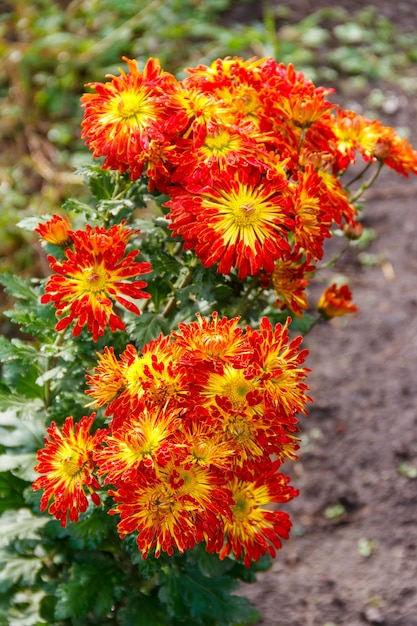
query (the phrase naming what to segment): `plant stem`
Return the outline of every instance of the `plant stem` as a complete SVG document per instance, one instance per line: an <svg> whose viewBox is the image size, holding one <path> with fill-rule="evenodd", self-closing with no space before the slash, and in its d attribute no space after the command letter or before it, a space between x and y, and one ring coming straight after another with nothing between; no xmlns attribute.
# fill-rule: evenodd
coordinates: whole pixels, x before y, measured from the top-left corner
<svg viewBox="0 0 417 626"><path fill-rule="evenodd" d="M365 173L369 170L373 163L372 161L369 161L363 169L349 181L346 185L346 189L349 189L352 184L363 177Z"/></svg>
<svg viewBox="0 0 417 626"><path fill-rule="evenodd" d="M195 265L192 265L187 268L187 273L183 277L179 284L174 289L181 289L185 287L190 284L193 278L194 273ZM162 317L167 318L172 311L176 306L177 299L175 293L167 303L162 313Z"/></svg>
<svg viewBox="0 0 417 626"><path fill-rule="evenodd" d="M377 178L382 169L383 165L384 165L383 161L379 161L378 166L375 171L369 179L363 183L356 193L352 196L350 200L352 204L357 201L368 188L370 188Z"/></svg>
<svg viewBox="0 0 417 626"><path fill-rule="evenodd" d="M333 266L344 254L350 246L351 240L348 240L339 252L333 255L333 256L328 262L321 266L317 267L317 271L322 271L320 270L326 269Z"/></svg>

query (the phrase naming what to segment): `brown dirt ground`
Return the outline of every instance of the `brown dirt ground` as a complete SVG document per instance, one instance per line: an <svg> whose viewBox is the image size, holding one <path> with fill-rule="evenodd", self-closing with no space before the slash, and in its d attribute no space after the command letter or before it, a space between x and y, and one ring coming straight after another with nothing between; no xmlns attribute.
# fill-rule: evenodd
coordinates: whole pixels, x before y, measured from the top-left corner
<svg viewBox="0 0 417 626"><path fill-rule="evenodd" d="M300 496L287 507L293 519L292 536L274 561L272 569L258 576L258 582L242 590L263 613L261 624L268 626L363 626L369 624L389 626L417 626L417 401L415 393L417 378L417 182L387 171L369 193L365 211L365 225L375 230L376 238L366 250L368 264L364 264L357 249L351 251L335 271L347 278L360 312L355 318L341 318L317 327L304 339L310 353L308 365L312 370L309 380L313 401L309 417L301 420L303 435L300 460L287 469L293 484L300 489ZM410 29L410 18L417 27L415 0L395 3L390 0L372 3L404 30ZM417 145L416 98L406 97L396 114L380 120L391 126L408 126L411 140ZM298 11L298 18L319 7L332 2L292 0L289 4ZM347 0L338 5L355 10L363 6L362 2ZM335 505L342 505L344 513L331 519L328 515Z"/></svg>

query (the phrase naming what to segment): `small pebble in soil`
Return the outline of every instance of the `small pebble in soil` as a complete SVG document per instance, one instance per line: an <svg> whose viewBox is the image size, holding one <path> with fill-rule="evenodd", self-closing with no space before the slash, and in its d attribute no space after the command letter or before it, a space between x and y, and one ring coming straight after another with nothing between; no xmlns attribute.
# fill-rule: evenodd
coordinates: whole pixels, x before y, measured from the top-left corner
<svg viewBox="0 0 417 626"><path fill-rule="evenodd" d="M367 608L364 612L364 617L367 622L371 624L384 624L384 619L380 610L376 607L371 606Z"/></svg>

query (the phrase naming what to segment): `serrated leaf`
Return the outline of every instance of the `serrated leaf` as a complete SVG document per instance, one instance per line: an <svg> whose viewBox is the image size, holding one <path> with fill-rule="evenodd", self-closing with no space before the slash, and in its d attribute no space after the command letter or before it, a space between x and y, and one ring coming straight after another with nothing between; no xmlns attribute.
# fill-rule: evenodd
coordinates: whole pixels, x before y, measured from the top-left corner
<svg viewBox="0 0 417 626"><path fill-rule="evenodd" d="M235 624L252 624L259 619L259 612L251 606L247 599L230 593L237 585L234 579L226 577L207 578L195 570L189 572L187 577L182 577L182 594L190 609L190 614L204 623L214 623L218 626L231 626Z"/></svg>
<svg viewBox="0 0 417 626"><path fill-rule="evenodd" d="M43 342L48 339L52 341L56 336L55 326L56 322L56 318L54 310L51 305L38 303L27 306L19 306L19 301L17 301L15 310L5 311L4 315L28 334L33 336L39 339Z"/></svg>
<svg viewBox="0 0 417 626"><path fill-rule="evenodd" d="M19 538L19 540L26 539L39 539L38 531L49 521L48 517L35 516L28 508L22 508L15 511L5 511L0 517L0 547L6 546L14 539Z"/></svg>
<svg viewBox="0 0 417 626"><path fill-rule="evenodd" d="M87 549L93 550L98 548L102 542L108 538L114 530L116 520L102 509L94 508L88 516L74 524L69 525L67 533L71 538L73 544L80 550Z"/></svg>
<svg viewBox="0 0 417 626"><path fill-rule="evenodd" d="M29 216L24 218L19 221L16 225L20 228L27 231L32 232L37 228L40 223L44 224L45 223L52 219L52 215L50 214L39 216Z"/></svg>
<svg viewBox="0 0 417 626"><path fill-rule="evenodd" d="M44 404L40 398L29 399L9 389L4 385L0 385L0 425L4 424L17 425L15 416L18 414L21 416L29 416L34 414L35 412L44 407Z"/></svg>
<svg viewBox="0 0 417 626"><path fill-rule="evenodd" d="M134 336L140 347L142 347L152 340L157 338L161 332L165 335L169 333L169 326L166 319L164 319L161 315L144 311L140 316L135 318L134 324L125 324Z"/></svg>
<svg viewBox="0 0 417 626"><path fill-rule="evenodd" d="M115 603L123 594L123 586L122 573L111 559L101 554L90 557L89 562L75 563L71 568L70 580L60 585L57 590L58 601L56 605L55 614L56 619L79 618L85 617L88 613L92 612L98 617L102 617L111 610Z"/></svg>
<svg viewBox="0 0 417 626"><path fill-rule="evenodd" d="M43 565L41 560L35 557L27 557L14 553L10 550L0 550L0 593L5 593L12 587L18 583L26 585L32 585L35 579L36 575Z"/></svg>
<svg viewBox="0 0 417 626"><path fill-rule="evenodd" d="M42 602L45 596L45 592L41 590L37 591L29 588L24 591L17 592L12 600L12 605L8 611L7 620L7 626L39 626L43 625L47 626L47 622L43 621L40 612Z"/></svg>
<svg viewBox="0 0 417 626"><path fill-rule="evenodd" d="M27 402L25 406L23 402L14 409L10 408L0 412L0 439L3 446L7 448L18 448L15 452L32 452L38 448L42 444L44 433L44 424L42 419L36 409L39 409L41 405L34 402ZM25 408L27 412L23 410Z"/></svg>
<svg viewBox="0 0 417 626"><path fill-rule="evenodd" d="M33 469L36 463L36 453L35 453L0 454L0 472L13 471L18 477L28 481L33 481L37 476L36 472Z"/></svg>
<svg viewBox="0 0 417 626"><path fill-rule="evenodd" d="M161 580L160 599L166 603L171 615L185 619L188 615L195 619L198 624L206 625L227 626L253 624L259 619L259 614L256 608L251 606L247 599L230 593L238 586L237 581L229 576L221 576L209 577L204 575L194 567L188 565L180 576L175 570L170 570L167 574L167 578Z"/></svg>
<svg viewBox="0 0 417 626"><path fill-rule="evenodd" d="M38 293L21 277L5 272L0 274L0 282L4 287L8 294L18 299L22 299L35 304L38 299Z"/></svg>
<svg viewBox="0 0 417 626"><path fill-rule="evenodd" d="M5 336L0 336L0 360L4 362L9 360L18 359L24 360L31 362L38 356L38 352L36 348L28 343L16 338L9 340Z"/></svg>

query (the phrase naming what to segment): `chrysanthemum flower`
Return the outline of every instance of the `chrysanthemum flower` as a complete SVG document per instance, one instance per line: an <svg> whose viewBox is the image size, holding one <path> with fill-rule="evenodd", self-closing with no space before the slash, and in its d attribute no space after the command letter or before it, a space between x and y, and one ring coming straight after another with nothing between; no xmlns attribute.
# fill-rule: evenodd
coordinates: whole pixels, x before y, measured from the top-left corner
<svg viewBox="0 0 417 626"><path fill-rule="evenodd" d="M282 257L284 251L290 251L286 233L294 225L288 210L288 201L285 194L287 183L284 177L263 178L259 168L248 167L241 169L227 168L224 173L224 178L213 188L204 189L199 193L175 192L171 200L166 203L170 210L171 228L175 236L183 237L185 249L193 249L207 268L217 263L219 273L228 274L233 267L238 269L238 278L242 279L249 275L256 275L263 270L272 272L275 259Z"/></svg>
<svg viewBox="0 0 417 626"><path fill-rule="evenodd" d="M105 439L103 447L98 450L95 456L95 461L99 467L98 474L107 476L105 482L115 485L121 484L129 479L134 479L138 470L151 467L156 463L166 464L170 457L168 441L176 427L178 415L178 409L165 410L163 406L155 407L144 404L136 413L125 416L125 420L120 421L117 429L113 428L111 432Z"/></svg>
<svg viewBox="0 0 417 626"><path fill-rule="evenodd" d="M183 323L178 324L178 331L173 331L172 336L175 340L173 347L177 358L181 363L194 365L200 361L227 362L238 365L242 358L246 360L248 350L245 347L245 339L242 328L238 326L240 317L229 319L225 317L220 318L217 312L212 312L211 320L202 317L200 313L196 314L197 322Z"/></svg>
<svg viewBox="0 0 417 626"><path fill-rule="evenodd" d="M322 178L317 174L312 165L308 164L303 172L299 172L298 181L292 185L293 192L292 199L294 214L294 222L293 237L295 252L301 250L314 259L321 259L323 255L323 241L331 236L330 229L333 222L333 212L331 208L331 204L323 199L325 187Z"/></svg>
<svg viewBox="0 0 417 626"><path fill-rule="evenodd" d="M92 387L85 392L96 399L90 404L100 407L109 403L122 392L126 385L126 379L123 361L119 361L116 357L113 347L106 346L102 354L97 353L98 359L98 363L93 374L86 374L87 383Z"/></svg>
<svg viewBox="0 0 417 626"><path fill-rule="evenodd" d="M217 186L217 180L222 178L225 168L230 167L238 168L250 165L264 169L269 162L269 156L263 145L266 140L265 136L257 131L252 124L244 123L225 124L215 123L208 123L203 131L196 133L187 145L183 144L179 161L172 178L172 182L182 184L188 191L198 190L205 186Z"/></svg>
<svg viewBox="0 0 417 626"><path fill-rule="evenodd" d="M162 70L158 60L150 58L141 73L135 60L124 58L129 68L128 74L120 69L120 77L108 76L111 80L105 83L90 83L88 86L94 89L95 93L82 95L81 102L85 107L82 136L93 152L94 157L105 157L103 167L123 172L129 169L131 178L136 179L143 171L149 145L152 140L164 140L164 122L167 116L166 107L167 94L175 88L177 83L172 75Z"/></svg>
<svg viewBox="0 0 417 626"><path fill-rule="evenodd" d="M303 311L307 309L309 305L306 292L306 288L309 283L309 275L316 269L306 261L302 259L302 255L300 254L290 258L276 261L274 269L271 276L271 282L276 294L275 306L282 309L288 307L297 317L301 317Z"/></svg>
<svg viewBox="0 0 417 626"><path fill-rule="evenodd" d="M70 236L71 224L69 217L67 215L63 216L55 214L45 223L40 223L35 230L41 237L46 242L61 246L69 243L71 238Z"/></svg>
<svg viewBox="0 0 417 626"><path fill-rule="evenodd" d="M275 100L275 110L291 124L299 128L304 129L308 128L314 123L336 106L326 100L326 96L334 90L330 89L317 88L314 84L306 80L304 80L292 86L288 95L283 95Z"/></svg>
<svg viewBox="0 0 417 626"><path fill-rule="evenodd" d="M99 364L95 372L87 377L91 389L87 392L100 406L108 402L106 414L112 416L108 431L94 455L98 474L110 486L115 505L111 512L120 516L118 527L121 537L137 531L137 544L144 557L154 548L156 554L182 552L204 541L207 549L226 555L233 551L238 559L242 555L246 564L279 546L289 522L283 513L267 511L268 504L289 499L297 494L277 472L281 460L295 459L298 446L297 413L304 412L308 398L304 381L307 371L302 366L307 351L299 351L301 337L289 343L288 324L274 327L265 317L259 330L238 327L239 318L220 318L215 311L210 320L197 315L197 322L179 324L178 330L149 342L139 353L133 345L128 345L118 360L109 348L99 358Z"/></svg>
<svg viewBox="0 0 417 626"><path fill-rule="evenodd" d="M74 426L73 416L67 417L61 431L54 421L47 430L49 439L45 437L45 448L38 450L36 471L43 475L34 481L33 486L34 490L44 489L40 504L40 511L47 510L60 521L61 525L65 528L68 518L72 521L78 521L79 513L85 512L88 506L87 494L89 493L94 504L99 505L100 499L96 491L100 486L97 480L95 470L94 454L106 431L100 430L91 436L90 430L96 414L92 414L89 418L85 416Z"/></svg>
<svg viewBox="0 0 417 626"><path fill-rule="evenodd" d="M334 317L349 315L355 314L359 309L352 303L352 293L347 285L338 286L334 283L326 289L321 296L317 305L317 308L321 315L326 319L330 319Z"/></svg>
<svg viewBox="0 0 417 626"><path fill-rule="evenodd" d="M290 417L300 413L306 413L306 403L312 400L307 394L308 388L304 381L309 370L302 366L308 354L308 350L300 350L300 345L303 337L299 336L290 341L288 332L289 320L283 325L277 324L274 328L268 318L263 317L260 323L259 330L247 328L247 337L253 351L252 365L253 371L262 377L264 388L269 397L269 402L282 411L282 417L286 416Z"/></svg>
<svg viewBox="0 0 417 626"><path fill-rule="evenodd" d="M158 557L162 550L171 556L176 548L180 553L193 547L204 538L204 530L211 527L204 520L204 512L213 524L216 514L228 517L228 507L232 501L231 496L220 473L207 468L195 465L185 469L171 464L164 469L160 469L157 475L144 481L139 479L131 483L125 482L114 494L116 505L111 513L120 515L118 530L122 537L137 531L137 544L145 559L151 549L155 547L155 556Z"/></svg>
<svg viewBox="0 0 417 626"><path fill-rule="evenodd" d="M291 523L289 515L285 512L265 508L274 502L287 502L297 495L298 491L288 485L288 478L275 472L264 483L265 475L262 480L244 481L237 478L232 479L230 485L234 502L232 506L232 520L224 520L224 544L219 551L220 560L232 553L237 560L242 556L244 563L248 568L252 560L258 561L260 557L268 553L274 558L277 549L282 547L282 539L288 539Z"/></svg>
<svg viewBox="0 0 417 626"><path fill-rule="evenodd" d="M99 335L103 335L107 325L113 331L124 328L124 324L120 317L114 312L113 301L139 316L140 310L133 300L150 298L142 289L147 283L137 280L128 281L151 271L150 263L140 263L135 261L139 249L126 254L126 245L134 233L122 224L108 228L86 226L86 230L70 231L73 247L65 250L66 259L61 262L51 256L47 258L54 273L47 281L44 294L41 299L42 303L52 302L57 310L57 316L62 317L56 326L56 331L61 331L75 321L73 332L74 336L78 336L85 324L93 337L96 342Z"/></svg>

